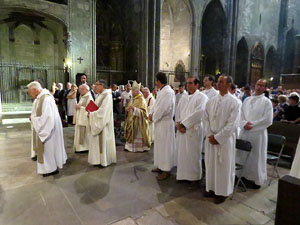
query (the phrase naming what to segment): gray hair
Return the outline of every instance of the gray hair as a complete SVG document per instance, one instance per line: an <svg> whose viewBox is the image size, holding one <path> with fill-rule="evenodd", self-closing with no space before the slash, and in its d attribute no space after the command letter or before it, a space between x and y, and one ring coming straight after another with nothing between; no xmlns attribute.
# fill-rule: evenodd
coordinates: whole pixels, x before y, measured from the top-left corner
<svg viewBox="0 0 300 225"><path fill-rule="evenodd" d="M141 90L146 91L150 94L150 91L148 87L145 87Z"/></svg>
<svg viewBox="0 0 300 225"><path fill-rule="evenodd" d="M85 87L89 92L90 88L87 84L84 84L80 85L79 89L81 87Z"/></svg>
<svg viewBox="0 0 300 225"><path fill-rule="evenodd" d="M27 85L28 90L29 89L35 89L39 91L43 89L42 88L41 84L37 81L34 81L30 83Z"/></svg>
<svg viewBox="0 0 300 225"><path fill-rule="evenodd" d="M58 83L57 86L59 89L60 90L64 89L63 88L63 84L62 83Z"/></svg>

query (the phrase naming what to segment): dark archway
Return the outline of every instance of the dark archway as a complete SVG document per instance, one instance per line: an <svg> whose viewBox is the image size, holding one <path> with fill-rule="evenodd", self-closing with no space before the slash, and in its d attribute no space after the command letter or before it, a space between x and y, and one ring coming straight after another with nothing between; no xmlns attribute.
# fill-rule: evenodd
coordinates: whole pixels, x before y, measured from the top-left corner
<svg viewBox="0 0 300 225"><path fill-rule="evenodd" d="M272 46L271 46L268 51L266 57L265 69L264 73L264 77L267 79L269 79L274 76L275 62L275 48Z"/></svg>
<svg viewBox="0 0 300 225"><path fill-rule="evenodd" d="M295 32L293 28L287 32L286 38L285 49L284 57L283 72L285 74L291 74L293 73L293 69L295 53Z"/></svg>
<svg viewBox="0 0 300 225"><path fill-rule="evenodd" d="M219 0L214 0L210 3L209 3L204 12L202 20L201 53L202 57L201 58L201 75L208 74L214 75L223 71L224 67L224 40L226 36L226 18L224 10Z"/></svg>
<svg viewBox="0 0 300 225"><path fill-rule="evenodd" d="M264 62L264 47L260 43L256 43L253 48L251 54L251 58L250 77L250 84L253 85L255 84L258 79L262 78L263 74Z"/></svg>
<svg viewBox="0 0 300 225"><path fill-rule="evenodd" d="M249 51L247 43L244 37L238 42L237 47L236 59L235 72L235 83L240 87L241 87L247 84L248 71Z"/></svg>

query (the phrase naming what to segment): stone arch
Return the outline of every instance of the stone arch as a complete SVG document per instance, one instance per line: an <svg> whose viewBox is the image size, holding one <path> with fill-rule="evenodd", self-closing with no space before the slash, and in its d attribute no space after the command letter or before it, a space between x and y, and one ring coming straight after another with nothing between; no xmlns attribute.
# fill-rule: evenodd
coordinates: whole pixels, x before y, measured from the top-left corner
<svg viewBox="0 0 300 225"><path fill-rule="evenodd" d="M193 29L192 25L193 21L193 11L192 6L189 1L175 0L164 0L162 4L161 18L160 39L160 70L175 71L175 68L178 61L181 60L185 66L186 71L190 71L191 57L192 35Z"/></svg>
<svg viewBox="0 0 300 225"><path fill-rule="evenodd" d="M208 74L215 75L219 72L222 72L224 68L224 41L226 37L226 16L223 7L222 3L218 0L211 0L206 7L203 13L202 19L201 40L201 75Z"/></svg>
<svg viewBox="0 0 300 225"><path fill-rule="evenodd" d="M16 62L22 64L27 65L33 62L34 60L34 32L31 27L30 27L26 25L22 24L20 25L14 29L14 38L15 58Z"/></svg>
<svg viewBox="0 0 300 225"><path fill-rule="evenodd" d="M266 56L265 68L264 73L264 77L268 79L274 76L275 63L276 63L275 61L276 51L274 47L275 46L271 46L268 50Z"/></svg>
<svg viewBox="0 0 300 225"><path fill-rule="evenodd" d="M251 57L250 76L250 84L253 85L255 84L257 80L263 77L264 61L264 48L262 44L258 42L253 46L251 53Z"/></svg>
<svg viewBox="0 0 300 225"><path fill-rule="evenodd" d="M295 32L293 28L292 28L287 32L286 36L284 54L283 74L291 74L293 73L293 69L295 54Z"/></svg>
<svg viewBox="0 0 300 225"><path fill-rule="evenodd" d="M247 84L248 73L249 55L249 50L247 42L245 38L243 36L238 43L237 46L235 72L235 82L239 87L243 86Z"/></svg>
<svg viewBox="0 0 300 225"><path fill-rule="evenodd" d="M48 10L43 7L41 10L36 10L36 7L34 7L26 6L26 8L23 6L10 6L9 4L7 5L3 4L5 5L2 5L0 11L1 13L10 12L19 12L32 13L40 16L50 18L48 19L53 20L63 25L66 29L67 31L68 23L68 17L67 12L67 8L68 7L60 5L56 6L60 9L55 11L58 12L56 16L55 12L54 14L55 10L52 11L54 12L46 11ZM64 7L66 8L66 12L65 13L61 13L62 12L62 7ZM60 16L59 13L60 13L62 14ZM52 7L53 9L53 4Z"/></svg>

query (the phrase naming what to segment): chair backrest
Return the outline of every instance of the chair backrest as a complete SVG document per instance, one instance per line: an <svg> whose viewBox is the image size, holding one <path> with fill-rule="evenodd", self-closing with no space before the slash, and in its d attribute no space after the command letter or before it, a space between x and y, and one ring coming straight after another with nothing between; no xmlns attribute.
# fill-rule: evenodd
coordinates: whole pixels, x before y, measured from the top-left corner
<svg viewBox="0 0 300 225"><path fill-rule="evenodd" d="M250 142L245 140L240 139L236 139L236 148L240 150L250 152L252 148L252 146Z"/></svg>
<svg viewBox="0 0 300 225"><path fill-rule="evenodd" d="M297 146L300 134L300 132L299 125L295 124L294 124L279 122L274 121L272 125L269 127L268 128L268 132L271 134L275 134L282 135L286 137L286 141L284 145L284 147L283 154L288 155L293 157L295 153Z"/></svg>
<svg viewBox="0 0 300 225"><path fill-rule="evenodd" d="M286 140L285 136L276 134L270 134L272 133L268 134L268 151L271 152L278 153L280 154L283 148L286 141Z"/></svg>

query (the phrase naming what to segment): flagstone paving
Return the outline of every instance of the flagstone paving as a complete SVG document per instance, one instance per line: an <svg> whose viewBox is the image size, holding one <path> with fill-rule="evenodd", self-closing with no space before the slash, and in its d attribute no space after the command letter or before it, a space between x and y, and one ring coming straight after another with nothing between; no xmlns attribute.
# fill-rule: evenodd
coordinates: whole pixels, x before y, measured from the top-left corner
<svg viewBox="0 0 300 225"><path fill-rule="evenodd" d="M36 173L36 163L30 159L30 150L31 136L29 124L20 124L9 127L1 125L0 130L0 224L11 225L48 225L64 224L69 225L84 224L91 225L95 224L132 225L197 225L205 224L209 225L220 224L274 224L277 195L277 180L269 186L265 186L259 190L252 190L236 193L233 200L228 199L222 205L215 205L212 200L203 197L204 183L191 185L177 182L174 174L166 181L156 181L156 174L151 173L153 158L153 150L145 153L131 153L123 151L123 146L117 146L117 164L104 168L90 166L87 162L87 154L74 154L72 150L74 127L64 128L65 144L68 156L68 162L58 175L44 178ZM280 174L284 175L288 173L289 169L279 168ZM268 167L269 173L272 167Z"/></svg>

